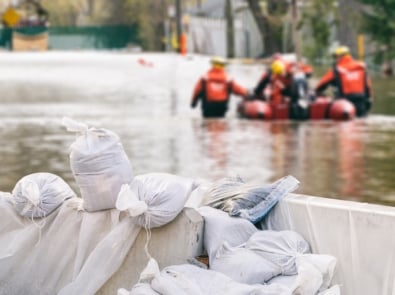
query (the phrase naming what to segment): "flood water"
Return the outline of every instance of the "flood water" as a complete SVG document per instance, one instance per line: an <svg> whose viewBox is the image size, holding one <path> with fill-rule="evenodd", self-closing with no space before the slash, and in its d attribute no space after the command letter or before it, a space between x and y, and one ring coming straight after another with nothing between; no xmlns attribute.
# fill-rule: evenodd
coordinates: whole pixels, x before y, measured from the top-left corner
<svg viewBox="0 0 395 295"><path fill-rule="evenodd" d="M269 122L238 119L235 112L237 97L233 97L231 106L226 119L203 120L200 116L200 110L189 108L192 89L198 77L208 69L208 58L200 56L183 57L173 54L145 54L110 52L77 52L11 53L0 53L0 134L2 142L0 146L0 190L9 192L21 177L36 172L50 172L58 175L68 182L78 193L70 168L69 159L69 148L75 138L75 134L68 132L62 124L62 118L66 116L94 127L106 128L118 134L132 165L135 174L154 172L166 172L190 177L214 180L229 176L239 176L248 181L271 182L290 174L300 180L301 184L297 192L318 196L390 205L395 205L395 106L393 102L395 94L390 81L380 86L373 112L368 118L345 122L323 121L295 122L287 121ZM235 80L249 88L253 87L261 75L262 65L231 64L229 70Z"/></svg>

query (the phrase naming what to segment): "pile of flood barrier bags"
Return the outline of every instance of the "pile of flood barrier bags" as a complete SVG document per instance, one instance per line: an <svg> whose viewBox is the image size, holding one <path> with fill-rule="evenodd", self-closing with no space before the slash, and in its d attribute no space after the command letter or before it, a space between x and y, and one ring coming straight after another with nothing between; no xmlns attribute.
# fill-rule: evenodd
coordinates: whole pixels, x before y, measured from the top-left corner
<svg viewBox="0 0 395 295"><path fill-rule="evenodd" d="M293 176L287 176L269 184L256 184L245 182L240 178L226 178L213 182L200 180L164 173L153 173L134 175L129 160L117 135L109 130L91 127L64 117L63 124L68 131L77 133L76 139L70 148L70 167L80 192L79 197L60 176L47 172L40 172L27 175L19 180L11 192L2 192L0 196L0 294L83 295L96 294L119 268L133 245L141 229L148 231L165 225L175 219L185 207L195 208L204 219L204 246L209 262L205 264L192 259L190 264L171 265L160 270L154 256L150 258L148 264L140 275L140 280L129 290L118 288L117 295L160 294L184 295L305 294L340 294L340 287L331 283L335 271L336 257L311 253L309 245L298 233L291 231L273 231L264 229L265 218L273 207L287 194L296 189L299 183Z"/></svg>

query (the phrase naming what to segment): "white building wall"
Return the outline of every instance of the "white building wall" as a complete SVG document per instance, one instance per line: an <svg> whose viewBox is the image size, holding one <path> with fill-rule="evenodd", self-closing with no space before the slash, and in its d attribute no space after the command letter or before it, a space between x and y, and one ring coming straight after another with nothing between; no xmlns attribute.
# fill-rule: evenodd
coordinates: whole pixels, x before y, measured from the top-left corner
<svg viewBox="0 0 395 295"><path fill-rule="evenodd" d="M221 18L214 18L200 17L192 16L190 20L188 39L188 52L211 55L227 56L227 51L226 20ZM235 47L235 57L241 58L244 57L258 57L263 51L263 43L258 29L252 17L251 13L247 10L244 10L234 15Z"/></svg>

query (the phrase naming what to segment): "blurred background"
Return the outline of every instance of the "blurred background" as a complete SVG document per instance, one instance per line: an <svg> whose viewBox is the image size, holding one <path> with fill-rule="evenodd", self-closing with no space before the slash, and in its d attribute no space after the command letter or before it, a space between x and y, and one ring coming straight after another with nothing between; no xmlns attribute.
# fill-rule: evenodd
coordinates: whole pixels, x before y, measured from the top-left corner
<svg viewBox="0 0 395 295"><path fill-rule="evenodd" d="M149 51L165 51L180 50L180 36L185 34L187 47L189 52L240 58L269 56L275 52L293 52L308 59L316 64L323 63L329 59L329 48L341 44L346 44L358 58L363 59L374 69L390 67L393 54L393 38L394 30L391 14L394 4L372 0L186 0L117 0L113 1L97 0L0 0L0 7L2 14L2 35L1 44L5 49L21 50L18 40L32 36L39 37L41 33L46 32L49 38L41 45L51 49L131 49ZM38 43L34 49L40 49Z"/></svg>
<svg viewBox="0 0 395 295"><path fill-rule="evenodd" d="M395 10L395 4L371 0L265 0L190 0L126 0L122 1L78 0L4 1L0 2L3 23L0 32L0 137L0 191L11 191L20 178L33 172L50 172L61 176L78 192L69 165L69 148L75 138L61 123L63 117L67 116L92 126L110 129L119 135L136 174L152 172L167 172L190 177L214 180L238 175L247 181L271 182L290 173L302 182L298 192L317 196L390 205L395 205L395 118L393 64L395 27L391 12ZM276 52L291 54L314 65L312 84L331 66L331 50L340 44L347 45L355 58L365 62L373 79L374 101L372 112L367 118L344 122L326 121L265 121L241 119L236 116L237 97L233 97L228 115L223 119L202 119L198 109L190 109L191 94L196 81L209 67L209 58L214 55L230 58L229 72L239 83L250 89L254 87L265 69L269 58Z"/></svg>

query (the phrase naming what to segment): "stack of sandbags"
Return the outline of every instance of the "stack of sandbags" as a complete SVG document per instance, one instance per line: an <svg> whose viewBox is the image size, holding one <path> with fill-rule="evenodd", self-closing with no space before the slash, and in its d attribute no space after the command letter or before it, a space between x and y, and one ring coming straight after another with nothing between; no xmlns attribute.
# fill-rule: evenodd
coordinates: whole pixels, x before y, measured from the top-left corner
<svg viewBox="0 0 395 295"><path fill-rule="evenodd" d="M160 294L207 294L220 295L224 294L233 295L255 294L270 295L287 294L322 295L327 294L340 295L340 289L338 285L331 285L337 261L332 255L324 255L312 254L309 243L299 234L293 231L280 231L262 230L256 227L262 219L266 217L275 204L287 194L297 188L299 181L291 176L286 176L271 184L264 185L245 183L241 178L225 179L212 183L200 182L198 188L192 192L190 198L186 204L196 209L204 219L204 248L209 258L207 265L195 263L191 260L191 265L175 265L166 267L160 271L143 272L140 276L151 280L141 280L129 291L121 288L117 295Z"/></svg>

